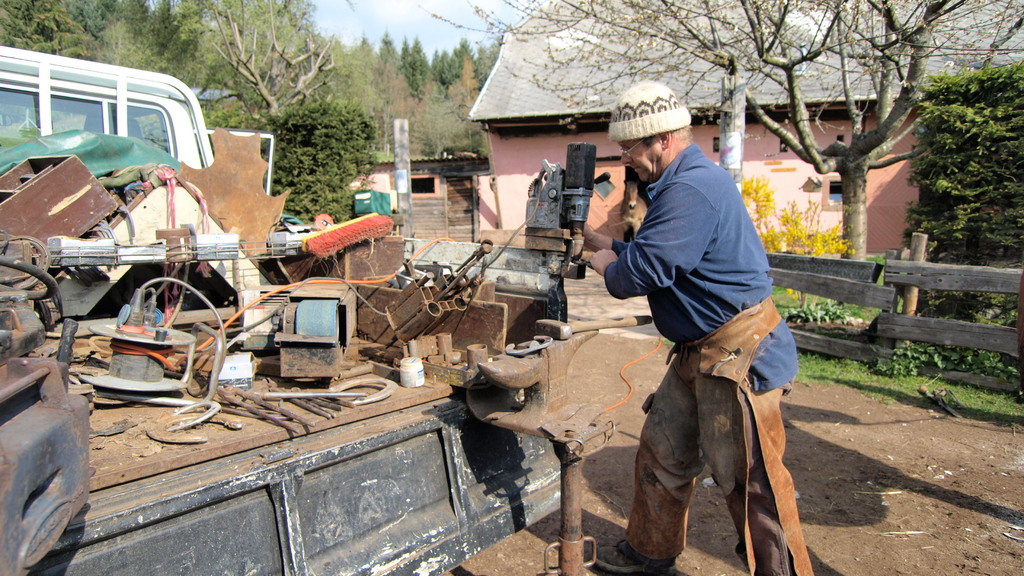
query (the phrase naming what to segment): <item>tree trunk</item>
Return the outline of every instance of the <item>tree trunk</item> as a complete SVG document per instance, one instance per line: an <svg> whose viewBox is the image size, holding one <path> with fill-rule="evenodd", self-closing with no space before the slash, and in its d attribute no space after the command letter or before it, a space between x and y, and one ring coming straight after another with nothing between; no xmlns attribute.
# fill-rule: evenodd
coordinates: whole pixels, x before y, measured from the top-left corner
<svg viewBox="0 0 1024 576"><path fill-rule="evenodd" d="M866 248L868 226L867 215L867 180L868 168L865 163L855 162L847 164L845 169L840 171L842 183L843 209L843 237L849 244L849 251L845 258L856 260L865 260L867 255Z"/></svg>

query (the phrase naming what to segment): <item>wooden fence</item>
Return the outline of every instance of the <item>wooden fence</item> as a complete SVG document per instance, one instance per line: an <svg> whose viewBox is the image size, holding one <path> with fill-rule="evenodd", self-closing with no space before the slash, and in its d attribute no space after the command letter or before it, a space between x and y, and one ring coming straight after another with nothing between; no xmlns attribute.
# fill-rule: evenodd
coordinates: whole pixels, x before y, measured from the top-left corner
<svg viewBox="0 0 1024 576"><path fill-rule="evenodd" d="M800 349L867 362L892 357L893 342L912 341L992 351L1018 356L1017 334L1014 328L916 316L913 309L900 309L901 302L905 305L918 290L1019 294L1022 270L950 265L888 259L882 264L866 261L856 261L777 254L770 254L771 275L778 286L831 299L840 302L878 309L879 313L869 332L873 343L830 337L798 329L793 332ZM1017 390L1021 384L991 377L943 371L940 376L991 388L1010 391Z"/></svg>

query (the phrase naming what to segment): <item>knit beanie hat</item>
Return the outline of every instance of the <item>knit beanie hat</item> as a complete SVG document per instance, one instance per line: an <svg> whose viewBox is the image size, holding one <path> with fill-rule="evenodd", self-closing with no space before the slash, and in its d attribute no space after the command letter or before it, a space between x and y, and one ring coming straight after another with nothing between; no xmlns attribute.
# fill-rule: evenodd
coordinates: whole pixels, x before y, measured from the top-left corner
<svg viewBox="0 0 1024 576"><path fill-rule="evenodd" d="M611 112L609 128L609 140L619 142L640 139L655 135L674 131L690 125L691 117L687 108L681 104L674 92L663 84L651 81L642 81L626 90L619 98Z"/></svg>

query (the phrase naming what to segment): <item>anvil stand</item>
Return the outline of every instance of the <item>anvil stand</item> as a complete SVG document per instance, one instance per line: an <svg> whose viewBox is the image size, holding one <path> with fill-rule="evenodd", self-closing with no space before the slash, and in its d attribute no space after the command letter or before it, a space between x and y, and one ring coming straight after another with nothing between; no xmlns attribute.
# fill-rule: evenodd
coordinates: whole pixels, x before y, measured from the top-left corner
<svg viewBox="0 0 1024 576"><path fill-rule="evenodd" d="M580 576L596 559L596 542L591 538L582 536L582 470L584 455L594 439L602 440L592 452L604 445L614 431L614 427L601 408L590 405L570 403L567 385L568 366L581 345L598 333L594 331L571 335L564 340L540 337L531 342L509 347L505 354L494 357L491 362L479 363L478 368L489 386L467 390L467 402L474 416L485 422L514 431L552 440L561 465L561 524L558 542L550 544L545 551L546 574L565 576ZM550 562L551 553L558 550L557 567ZM589 559L585 559L585 549L588 542L592 545Z"/></svg>

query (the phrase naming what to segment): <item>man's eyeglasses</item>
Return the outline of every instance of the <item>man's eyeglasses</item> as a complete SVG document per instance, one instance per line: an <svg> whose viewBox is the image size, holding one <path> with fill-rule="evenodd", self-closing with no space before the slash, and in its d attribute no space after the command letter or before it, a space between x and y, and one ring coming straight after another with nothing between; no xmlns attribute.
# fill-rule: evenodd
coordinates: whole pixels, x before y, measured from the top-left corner
<svg viewBox="0 0 1024 576"><path fill-rule="evenodd" d="M624 148L620 146L620 151L622 156L628 156L632 159L632 151L637 147L645 142L645 139L641 139L633 145L628 148Z"/></svg>

